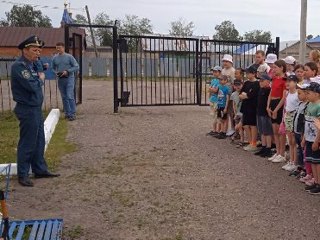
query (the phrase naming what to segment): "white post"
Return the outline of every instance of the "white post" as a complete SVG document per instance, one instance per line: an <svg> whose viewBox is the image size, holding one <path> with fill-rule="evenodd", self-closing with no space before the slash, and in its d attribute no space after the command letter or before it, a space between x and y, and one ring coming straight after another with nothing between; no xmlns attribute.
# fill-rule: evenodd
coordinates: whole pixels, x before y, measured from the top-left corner
<svg viewBox="0 0 320 240"><path fill-rule="evenodd" d="M306 53L306 39L307 31L306 33L307 23L307 0L301 0L301 11L300 30L300 40L299 57L299 61L302 65L303 64L305 63Z"/></svg>

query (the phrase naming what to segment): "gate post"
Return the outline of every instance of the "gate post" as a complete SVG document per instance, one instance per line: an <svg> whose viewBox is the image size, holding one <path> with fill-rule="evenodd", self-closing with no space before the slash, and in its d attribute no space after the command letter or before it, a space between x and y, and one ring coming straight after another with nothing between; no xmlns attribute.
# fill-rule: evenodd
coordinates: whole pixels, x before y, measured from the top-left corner
<svg viewBox="0 0 320 240"><path fill-rule="evenodd" d="M280 37L276 37L275 52L275 53L278 57L279 58L280 44Z"/></svg>
<svg viewBox="0 0 320 240"><path fill-rule="evenodd" d="M199 41L201 45L201 41L202 40L197 40L196 43L196 56L195 60L196 64L196 70L195 68L196 74L196 95L197 93L196 97L197 103L199 106L201 103L200 91L201 77L199 76L200 74L200 70L201 72L199 65ZM200 57L200 62L201 60L201 55Z"/></svg>
<svg viewBox="0 0 320 240"><path fill-rule="evenodd" d="M114 113L118 113L119 104L118 89L118 76L117 78L118 72L118 44L117 39L118 41L117 27L115 26L113 26L113 84L114 106Z"/></svg>

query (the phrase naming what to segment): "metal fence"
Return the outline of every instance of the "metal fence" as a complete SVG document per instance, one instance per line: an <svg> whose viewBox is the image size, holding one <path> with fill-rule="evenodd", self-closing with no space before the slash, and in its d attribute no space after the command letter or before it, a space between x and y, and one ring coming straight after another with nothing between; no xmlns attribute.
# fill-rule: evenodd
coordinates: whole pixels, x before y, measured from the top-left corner
<svg viewBox="0 0 320 240"><path fill-rule="evenodd" d="M7 111L12 111L15 105L15 103L12 98L10 78L11 67L15 59L0 59L0 113L4 114L3 113ZM49 110L53 108L62 108L62 104L60 95L58 90L57 81L54 79L46 79L44 82L43 92L44 96L43 109L45 110ZM46 76L50 76L50 73L47 73Z"/></svg>

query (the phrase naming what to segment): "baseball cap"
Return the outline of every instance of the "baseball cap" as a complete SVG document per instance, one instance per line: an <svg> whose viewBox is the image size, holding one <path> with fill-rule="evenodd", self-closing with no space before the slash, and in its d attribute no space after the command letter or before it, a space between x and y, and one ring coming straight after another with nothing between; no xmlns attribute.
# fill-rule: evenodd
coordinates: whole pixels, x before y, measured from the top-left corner
<svg viewBox="0 0 320 240"><path fill-rule="evenodd" d="M269 80L269 81L273 79L266 73L262 73L261 75L260 73L259 79L262 80Z"/></svg>
<svg viewBox="0 0 320 240"><path fill-rule="evenodd" d="M222 61L225 61L233 63L233 57L229 54L225 54L222 59Z"/></svg>
<svg viewBox="0 0 320 240"><path fill-rule="evenodd" d="M296 60L293 56L287 56L284 60L286 64L293 65L295 64Z"/></svg>
<svg viewBox="0 0 320 240"><path fill-rule="evenodd" d="M272 53L271 53L267 55L265 62L271 64L275 63L277 60L277 55Z"/></svg>
<svg viewBox="0 0 320 240"><path fill-rule="evenodd" d="M257 70L259 66L258 64L254 64L252 65L248 67L247 67L245 71L248 73L257 73Z"/></svg>
<svg viewBox="0 0 320 240"><path fill-rule="evenodd" d="M220 71L221 73L222 69L220 66L215 66L213 67L209 70L214 71Z"/></svg>
<svg viewBox="0 0 320 240"><path fill-rule="evenodd" d="M234 83L232 83L236 86L242 85L244 83L240 80L234 80Z"/></svg>
<svg viewBox="0 0 320 240"><path fill-rule="evenodd" d="M310 85L306 87L306 90L312 91L318 93L320 93L320 84L316 82L312 82L309 84Z"/></svg>
<svg viewBox="0 0 320 240"><path fill-rule="evenodd" d="M298 82L299 80L296 75L290 75L287 77L287 81L291 81Z"/></svg>

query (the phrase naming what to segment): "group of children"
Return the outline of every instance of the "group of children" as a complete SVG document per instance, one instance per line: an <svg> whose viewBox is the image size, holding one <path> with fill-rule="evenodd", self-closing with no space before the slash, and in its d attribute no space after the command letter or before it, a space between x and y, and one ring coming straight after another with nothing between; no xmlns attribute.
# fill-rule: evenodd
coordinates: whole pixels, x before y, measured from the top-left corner
<svg viewBox="0 0 320 240"><path fill-rule="evenodd" d="M209 87L210 100L210 114L213 120L212 129L207 135L221 140L231 136L231 142L247 151L254 152L255 155L265 158L274 163L286 162L282 169L289 171L291 176L295 176L302 182L306 184L305 190L311 194L320 194L320 51L314 50L310 52L310 62L303 65L297 64L295 58L291 56L278 60L277 55L270 53L265 58L265 52L258 50L255 55L255 63L244 70L240 68L234 69L232 56L227 54L222 58L223 67L216 66L211 69L213 77Z"/></svg>

